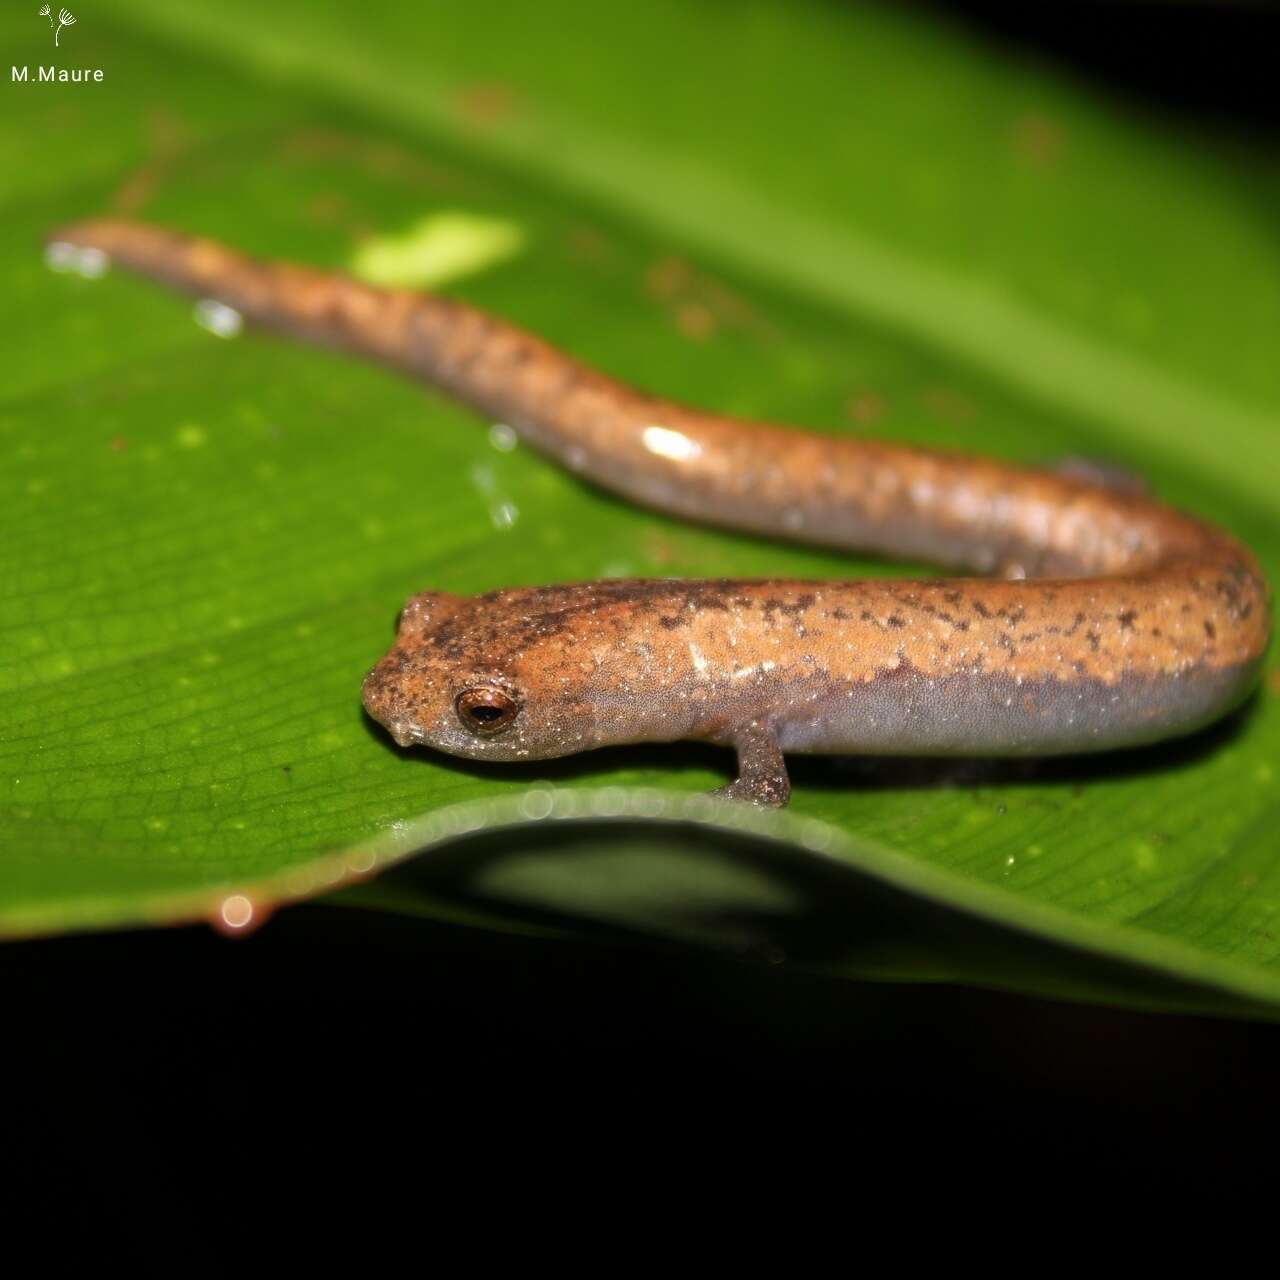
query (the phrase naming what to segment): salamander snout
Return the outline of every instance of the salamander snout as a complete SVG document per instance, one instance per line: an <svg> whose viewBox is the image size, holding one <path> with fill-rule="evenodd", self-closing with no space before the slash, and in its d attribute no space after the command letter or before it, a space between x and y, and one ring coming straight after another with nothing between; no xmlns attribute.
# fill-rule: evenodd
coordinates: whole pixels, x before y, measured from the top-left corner
<svg viewBox="0 0 1280 1280"><path fill-rule="evenodd" d="M450 754L477 759L511 760L559 754L559 743L548 724L541 698L528 705L524 678L493 646L494 627L490 610L476 608L465 598L429 591L411 598L400 613L395 644L365 678L362 692L365 708L402 748L421 744Z"/></svg>
<svg viewBox="0 0 1280 1280"><path fill-rule="evenodd" d="M366 709L402 747L423 745L461 757L504 761L560 754L540 723L537 707L530 711L517 684L496 672L458 672L443 664L396 647L367 675L362 692Z"/></svg>
<svg viewBox="0 0 1280 1280"><path fill-rule="evenodd" d="M492 745L512 728L519 716L520 700L514 691L492 682L467 681L462 687L435 663L396 645L366 676L362 690L364 706L371 717L381 724L399 746L430 745L458 754L493 755Z"/></svg>
<svg viewBox="0 0 1280 1280"><path fill-rule="evenodd" d="M620 661L600 643L593 615L575 632L576 617L562 606L563 589L515 588L468 598L430 591L412 598L401 612L395 643L364 680L363 697L366 709L401 746L422 746L469 759L506 762L554 758L605 745L646 739L654 724L650 708L643 698L619 692L619 667L630 661L629 650ZM659 726L665 734L671 718L663 716Z"/></svg>

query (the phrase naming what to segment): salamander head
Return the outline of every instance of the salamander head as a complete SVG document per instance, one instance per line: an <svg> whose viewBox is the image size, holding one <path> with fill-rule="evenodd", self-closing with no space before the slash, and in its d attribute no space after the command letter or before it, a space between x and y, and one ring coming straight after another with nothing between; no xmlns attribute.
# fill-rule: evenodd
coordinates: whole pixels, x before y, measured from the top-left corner
<svg viewBox="0 0 1280 1280"><path fill-rule="evenodd" d="M547 666L563 661L564 643L539 644L547 635L534 632L526 595L512 592L477 599L430 592L413 597L402 610L395 645L363 681L363 700L369 714L387 728L401 747L420 743L456 756L501 761L554 758L600 745L603 740L596 708L562 673Z"/></svg>

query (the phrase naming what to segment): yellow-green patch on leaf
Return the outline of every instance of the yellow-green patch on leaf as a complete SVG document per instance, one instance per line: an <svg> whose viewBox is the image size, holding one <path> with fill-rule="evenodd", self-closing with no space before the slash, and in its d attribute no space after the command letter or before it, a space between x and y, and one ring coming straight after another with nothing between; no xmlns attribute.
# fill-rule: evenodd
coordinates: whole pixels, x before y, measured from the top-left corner
<svg viewBox="0 0 1280 1280"><path fill-rule="evenodd" d="M518 255L527 240L522 226L512 221L458 211L446 211L421 218L404 234L375 236L363 242L352 257L353 274L375 285L404 287L436 287L483 270Z"/></svg>

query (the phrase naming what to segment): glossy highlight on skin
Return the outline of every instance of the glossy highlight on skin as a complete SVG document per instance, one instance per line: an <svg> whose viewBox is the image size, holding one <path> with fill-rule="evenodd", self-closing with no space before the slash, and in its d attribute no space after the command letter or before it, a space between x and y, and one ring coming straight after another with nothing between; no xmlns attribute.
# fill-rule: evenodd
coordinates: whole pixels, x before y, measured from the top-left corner
<svg viewBox="0 0 1280 1280"><path fill-rule="evenodd" d="M992 576L913 581L619 580L501 590L470 597L428 591L409 599L393 647L364 680L364 705L401 745L422 744L463 757L507 761L552 758L606 745L697 739L736 748L740 774L724 793L774 806L789 798L784 752L989 756L1051 755L1139 745L1198 729L1237 706L1253 687L1270 634L1268 586L1251 552L1223 532L1147 498L1106 469L1078 463L1051 473L984 459L730 419L647 395L586 367L530 333L453 299L370 286L338 274L249 258L209 240L135 222L102 218L60 229L49 244L104 253L114 262L224 306L262 327L369 356L441 387L585 479L650 508L699 521L798 541L917 558Z"/></svg>

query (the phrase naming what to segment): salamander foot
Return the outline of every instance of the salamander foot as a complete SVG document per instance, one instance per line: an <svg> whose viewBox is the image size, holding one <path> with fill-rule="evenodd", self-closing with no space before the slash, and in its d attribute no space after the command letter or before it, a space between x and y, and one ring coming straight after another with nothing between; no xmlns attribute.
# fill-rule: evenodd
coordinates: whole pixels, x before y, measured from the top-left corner
<svg viewBox="0 0 1280 1280"><path fill-rule="evenodd" d="M772 731L762 724L753 724L733 739L738 758L739 776L735 781L712 792L716 796L747 801L763 807L779 808L786 805L790 796L790 785L784 758Z"/></svg>

